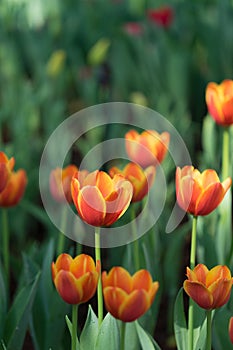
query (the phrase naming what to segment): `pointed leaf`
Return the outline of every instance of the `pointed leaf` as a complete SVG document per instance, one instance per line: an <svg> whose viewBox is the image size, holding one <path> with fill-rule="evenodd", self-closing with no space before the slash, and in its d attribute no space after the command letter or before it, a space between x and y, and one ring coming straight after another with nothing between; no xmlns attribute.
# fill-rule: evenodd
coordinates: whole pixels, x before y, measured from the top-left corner
<svg viewBox="0 0 233 350"><path fill-rule="evenodd" d="M101 350L105 349L112 350L119 349L120 347L120 334L117 322L115 318L114 318L108 313L105 317L100 327L95 347L95 350Z"/></svg>
<svg viewBox="0 0 233 350"><path fill-rule="evenodd" d="M157 343L151 339L150 334L149 336L143 328L142 328L138 322L139 321L135 321L136 328L137 332L140 342L142 349L143 350L161 350Z"/></svg>
<svg viewBox="0 0 233 350"><path fill-rule="evenodd" d="M3 335L3 332L5 321L7 309L7 304L6 287L4 281L4 279L2 273L2 267L0 264L0 289L1 293L0 302L0 340Z"/></svg>
<svg viewBox="0 0 233 350"><path fill-rule="evenodd" d="M98 319L92 309L91 305L89 305L89 308L87 318L82 332L80 338L80 348L81 350L90 349L94 349L99 329L98 328Z"/></svg>
<svg viewBox="0 0 233 350"><path fill-rule="evenodd" d="M178 350L183 350L188 348L188 333L185 315L184 311L183 296L183 288L181 288L178 293L175 303L174 312L174 328L176 341Z"/></svg>
<svg viewBox="0 0 233 350"><path fill-rule="evenodd" d="M67 326L68 327L71 338L72 340L72 327L73 327L72 323L67 315L66 314L65 318ZM80 350L80 346L78 338L78 335L76 338L76 350Z"/></svg>

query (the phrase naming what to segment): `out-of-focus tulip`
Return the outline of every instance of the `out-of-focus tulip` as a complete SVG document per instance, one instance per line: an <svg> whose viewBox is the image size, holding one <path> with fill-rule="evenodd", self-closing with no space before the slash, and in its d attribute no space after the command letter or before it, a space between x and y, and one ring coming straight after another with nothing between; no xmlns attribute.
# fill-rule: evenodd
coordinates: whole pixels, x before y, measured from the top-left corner
<svg viewBox="0 0 233 350"><path fill-rule="evenodd" d="M233 344L233 317L231 317L229 321L229 335L231 343Z"/></svg>
<svg viewBox="0 0 233 350"><path fill-rule="evenodd" d="M199 264L192 270L187 267L187 275L188 279L184 281L184 289L189 296L201 307L208 310L219 308L228 302L230 296L233 280L231 273L227 266L220 265L216 266L210 270L203 264Z"/></svg>
<svg viewBox="0 0 233 350"><path fill-rule="evenodd" d="M4 152L0 152L0 191L1 193L4 189L5 188L10 176L10 174L14 166L15 161L13 157L9 160L7 156L6 156Z"/></svg>
<svg viewBox="0 0 233 350"><path fill-rule="evenodd" d="M206 101L209 113L217 123L223 126L229 126L233 124L233 80L225 80L219 85L211 81L207 86L206 91Z"/></svg>
<svg viewBox="0 0 233 350"><path fill-rule="evenodd" d="M227 191L230 187L232 182L230 177L221 183L217 174L214 170L208 169L201 173L196 169L192 166L186 166L182 168L182 169L178 167L176 171L176 191L177 201L180 207L187 212L195 216L202 215L200 216L206 215L210 213L220 204L224 197Z"/></svg>
<svg viewBox="0 0 233 350"><path fill-rule="evenodd" d="M156 9L149 9L147 13L149 19L154 22L159 26L162 27L167 28L171 25L174 15L173 10L171 7L167 6L162 6Z"/></svg>
<svg viewBox="0 0 233 350"><path fill-rule="evenodd" d="M133 36L139 36L141 35L143 31L143 27L139 23L135 22L127 22L129 23L125 23L125 25L123 27L125 32Z"/></svg>
<svg viewBox="0 0 233 350"><path fill-rule="evenodd" d="M126 179L130 181L133 187L133 193L132 202L135 202L140 201L146 196L148 192L151 187L155 177L156 170L154 166L149 167L144 170L138 165L134 163L130 163L126 165L122 171L116 167L111 168L109 171L110 176L114 178L114 175L119 174L123 175Z"/></svg>
<svg viewBox="0 0 233 350"><path fill-rule="evenodd" d="M72 178L78 170L78 168L74 165L68 165L65 169L57 168L51 171L50 176L50 191L54 199L58 202L64 203L66 201L70 203L72 202L71 191L71 182Z"/></svg>
<svg viewBox="0 0 233 350"><path fill-rule="evenodd" d="M53 262L51 266L52 274L52 278L56 288L58 292L64 301L70 304L79 304L84 303L93 297L96 291L100 270L100 263L98 262L96 266L93 259L89 255L83 254L79 255L73 259L70 255L62 253L64 254L59 255L55 263Z"/></svg>
<svg viewBox="0 0 233 350"><path fill-rule="evenodd" d="M153 282L151 275L147 270L138 270L132 277L128 272L128 271L121 267L113 267L108 274L104 271L102 274L102 278L103 292L106 309L116 318L121 320L124 322L131 322L142 316L151 306L159 287L159 282Z"/></svg>
<svg viewBox="0 0 233 350"><path fill-rule="evenodd" d="M106 173L98 170L88 174L85 178L79 176L79 171L77 174L72 180L71 185L71 190L73 201L81 218L87 223L94 226L108 226L112 224L124 214L128 207L131 201L133 193L133 188L130 182L120 175L116 175L112 178Z"/></svg>
<svg viewBox="0 0 233 350"><path fill-rule="evenodd" d="M19 170L15 172L11 172L10 175L9 179L5 188L0 194L0 207L11 207L17 205L23 196L27 183L27 177L26 172L22 169Z"/></svg>
<svg viewBox="0 0 233 350"><path fill-rule="evenodd" d="M170 138L169 133L165 132L160 134L153 130L148 130L144 131L140 134L135 130L131 130L126 133L125 137L126 145L126 150L129 157L133 162L139 164L143 169L151 165L155 166L162 162L167 152L169 144Z"/></svg>

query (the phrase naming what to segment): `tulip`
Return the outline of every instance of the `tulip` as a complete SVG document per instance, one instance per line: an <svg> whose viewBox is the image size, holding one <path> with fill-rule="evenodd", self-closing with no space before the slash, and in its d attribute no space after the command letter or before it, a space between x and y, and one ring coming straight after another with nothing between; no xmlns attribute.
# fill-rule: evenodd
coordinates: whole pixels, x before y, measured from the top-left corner
<svg viewBox="0 0 233 350"><path fill-rule="evenodd" d="M11 207L17 205L23 196L27 183L27 176L25 171L21 169L16 172L11 172L9 179L5 188L0 194L0 207Z"/></svg>
<svg viewBox="0 0 233 350"><path fill-rule="evenodd" d="M106 173L98 170L88 174L86 177L80 177L78 172L73 178L71 184L71 192L73 201L80 216L85 222L96 227L103 226L109 226L121 217L127 209L132 198L133 190L131 183L123 178L121 175L116 175L112 178Z"/></svg>
<svg viewBox="0 0 233 350"><path fill-rule="evenodd" d="M227 303L230 297L233 280L231 273L227 266L218 265L210 270L203 264L199 264L192 270L187 267L187 275L188 279L184 281L184 289L189 296L201 307L207 310L215 309L220 307Z"/></svg>
<svg viewBox="0 0 233 350"><path fill-rule="evenodd" d="M143 32L143 28L140 23L134 22L127 22L129 23L125 23L125 25L123 27L124 31L128 34L134 36L140 36Z"/></svg>
<svg viewBox="0 0 233 350"><path fill-rule="evenodd" d="M120 174L130 181L133 187L133 193L132 202L134 202L141 201L147 194L152 185L153 181L154 181L156 169L152 166L149 167L144 170L138 165L134 163L130 163L126 165L122 171L116 167L111 168L109 171L110 176L112 177L117 174Z"/></svg>
<svg viewBox="0 0 233 350"><path fill-rule="evenodd" d="M72 202L71 191L71 180L74 175L78 170L78 168L74 165L68 165L65 169L57 168L51 171L50 176L50 191L54 199L58 202L62 203L66 202L70 203Z"/></svg>
<svg viewBox="0 0 233 350"><path fill-rule="evenodd" d="M231 343L233 344L233 317L231 317L229 321L229 335Z"/></svg>
<svg viewBox="0 0 233 350"><path fill-rule="evenodd" d="M89 255L83 254L79 255L74 259L68 254L62 253L64 254L59 255L55 263L53 262L51 266L52 274L52 278L56 288L62 299L66 302L70 304L79 304L87 302L88 300L92 298L96 291L99 275L100 269L100 265L98 261L95 267L94 260Z"/></svg>
<svg viewBox="0 0 233 350"><path fill-rule="evenodd" d="M14 166L14 162L15 162L13 157L9 160L7 156L6 156L4 152L0 152L0 193L3 191L6 186L7 183L10 176L10 174Z"/></svg>
<svg viewBox="0 0 233 350"><path fill-rule="evenodd" d="M161 163L165 156L168 148L170 137L169 133L165 132L160 134L153 130L144 131L140 134L135 130L131 130L126 133L125 137L126 141L126 150L129 157L133 162L139 164L142 168L146 168L151 165L155 166L159 163Z"/></svg>
<svg viewBox="0 0 233 350"><path fill-rule="evenodd" d="M206 101L209 113L218 124L224 126L229 126L233 124L233 80L225 80L219 85L211 81L207 86L206 91Z"/></svg>
<svg viewBox="0 0 233 350"><path fill-rule="evenodd" d="M113 267L107 275L105 270L102 274L102 278L103 292L106 309L116 318L121 320L124 322L131 322L142 316L151 306L159 287L159 282L153 282L150 273L146 270L138 270L132 277L123 267Z"/></svg>
<svg viewBox="0 0 233 350"><path fill-rule="evenodd" d="M186 166L182 168L182 169L178 167L176 171L176 194L178 203L181 208L191 214L195 216L201 215L202 216L206 215L210 213L220 204L224 197L227 191L230 187L232 182L230 177L221 183L217 174L214 170L208 169L201 173L196 169L192 166Z"/></svg>
<svg viewBox="0 0 233 350"><path fill-rule="evenodd" d="M171 7L167 6L162 6L156 9L149 9L147 13L149 19L154 22L159 26L162 27L167 28L171 25L173 18L173 11Z"/></svg>

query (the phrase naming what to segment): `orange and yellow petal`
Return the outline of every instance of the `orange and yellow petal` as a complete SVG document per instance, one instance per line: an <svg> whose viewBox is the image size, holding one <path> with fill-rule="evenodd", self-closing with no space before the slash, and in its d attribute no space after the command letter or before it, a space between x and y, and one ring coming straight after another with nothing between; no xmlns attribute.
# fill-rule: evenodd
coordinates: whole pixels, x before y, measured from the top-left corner
<svg viewBox="0 0 233 350"><path fill-rule="evenodd" d="M102 277L103 289L109 286L114 287L118 287L125 291L126 293L130 293L132 290L133 285L131 276L128 272L128 271L123 268L119 266L116 266L111 269L108 274L105 272L102 273Z"/></svg>
<svg viewBox="0 0 233 350"><path fill-rule="evenodd" d="M133 286L133 290L136 289L144 289L147 291L149 291L152 287L153 282L152 278L150 274L147 270L143 269L138 271L132 276Z"/></svg>
<svg viewBox="0 0 233 350"><path fill-rule="evenodd" d="M209 271L207 267L203 264L198 264L194 269L192 272L188 267L187 270L189 270L190 275L187 274L190 281L197 281L205 285L206 285L206 281Z"/></svg>
<svg viewBox="0 0 233 350"><path fill-rule="evenodd" d="M128 295L125 291L118 287L108 286L104 288L103 287L103 292L105 304L107 311L111 313L111 315L118 319L120 318L119 313L120 307L124 302Z"/></svg>
<svg viewBox="0 0 233 350"><path fill-rule="evenodd" d="M119 311L119 318L124 322L131 322L137 319L143 315L150 307L151 306L149 296L147 292L143 289L139 289L141 290L135 290L129 295L128 295L120 306Z"/></svg>
<svg viewBox="0 0 233 350"><path fill-rule="evenodd" d="M54 280L55 285L58 292L64 301L70 304L79 304L82 299L83 295L82 286L76 283L75 277L68 271L60 270L62 271L59 271Z"/></svg>
<svg viewBox="0 0 233 350"><path fill-rule="evenodd" d="M224 197L224 191L221 183L214 183L216 184L211 184L207 189L203 191L196 202L195 210L194 215L203 215L201 216L207 215L213 211L221 202Z"/></svg>
<svg viewBox="0 0 233 350"><path fill-rule="evenodd" d="M107 197L113 192L114 188L113 183L111 178L106 172L100 171L99 171L97 176L96 185L102 194L102 195L105 199Z"/></svg>
<svg viewBox="0 0 233 350"><path fill-rule="evenodd" d="M213 301L213 297L209 290L202 284L198 282L192 282L188 280L185 280L183 285L186 293L201 307L205 309L212 309Z"/></svg>
<svg viewBox="0 0 233 350"><path fill-rule="evenodd" d="M218 280L211 284L208 289L212 295L213 297L213 303L212 308L217 308L222 306L227 303L229 299L232 286L232 281L230 280Z"/></svg>
<svg viewBox="0 0 233 350"><path fill-rule="evenodd" d="M96 269L95 263L91 256L90 256L86 254L80 254L73 259L70 265L70 272L77 278L78 278L84 275L85 273L90 272L94 272Z"/></svg>

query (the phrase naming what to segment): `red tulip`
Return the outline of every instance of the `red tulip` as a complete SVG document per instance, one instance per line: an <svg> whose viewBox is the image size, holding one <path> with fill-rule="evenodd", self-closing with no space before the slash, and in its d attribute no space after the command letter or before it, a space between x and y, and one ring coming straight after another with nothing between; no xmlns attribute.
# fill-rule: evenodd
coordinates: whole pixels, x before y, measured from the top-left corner
<svg viewBox="0 0 233 350"><path fill-rule="evenodd" d="M176 171L176 194L178 203L182 209L195 216L202 215L200 216L206 215L210 213L220 204L224 197L227 191L230 187L232 182L229 176L225 181L221 183L217 174L214 170L208 169L201 173L196 169L192 166L186 166L182 168L182 169L178 167Z"/></svg>
<svg viewBox="0 0 233 350"><path fill-rule="evenodd" d="M100 270L100 266L99 261L96 267L94 261L89 255L82 254L73 259L70 255L66 254L60 254L55 263L53 262L51 266L52 272L52 278L58 292L64 301L70 304L80 304L86 302L93 297L96 291Z"/></svg>
<svg viewBox="0 0 233 350"><path fill-rule="evenodd" d="M97 170L89 174L84 178L79 176L78 172L72 180L71 185L71 190L73 201L80 216L84 221L93 226L110 226L124 214L128 207L132 198L133 190L131 183L125 179L120 175L115 175L113 179L105 172Z"/></svg>
<svg viewBox="0 0 233 350"><path fill-rule="evenodd" d="M11 207L17 205L23 196L27 183L27 176L25 171L21 169L16 172L11 172L9 179L5 188L0 194L0 207Z"/></svg>
<svg viewBox="0 0 233 350"><path fill-rule="evenodd" d="M209 113L218 124L224 126L229 126L233 124L233 80L224 80L221 84L217 84L212 82L207 85L206 92L206 101Z"/></svg>
<svg viewBox="0 0 233 350"><path fill-rule="evenodd" d="M68 165L65 169L57 168L51 171L50 176L50 191L54 199L58 202L66 202L70 203L72 202L71 191L71 180L74 175L78 170L78 168L74 165Z"/></svg>
<svg viewBox="0 0 233 350"><path fill-rule="evenodd" d="M4 152L0 152L0 194L4 189L5 188L10 176L10 174L14 166L14 158L12 158L9 160L7 156L6 156Z"/></svg>
<svg viewBox="0 0 233 350"><path fill-rule="evenodd" d="M187 275L188 279L184 281L184 289L189 296L201 307L208 310L218 308L222 306L227 303L230 297L231 290L233 281L230 270L225 266L220 265L216 266L210 270L203 264L200 264L195 267L193 271L187 267Z"/></svg>
<svg viewBox="0 0 233 350"><path fill-rule="evenodd" d="M142 316L151 306L159 287L159 282L153 282L150 273L146 270L140 270L132 276L122 267L113 267L108 274L104 271L102 274L102 278L103 292L106 309L116 318L121 320L124 322L131 322Z"/></svg>
<svg viewBox="0 0 233 350"><path fill-rule="evenodd" d="M160 134L153 130L144 131L140 134L135 130L131 130L126 133L125 137L126 143L126 150L128 155L132 162L139 164L142 168L146 168L151 165L155 166L159 163L161 163L167 153L170 137L169 133L165 132Z"/></svg>
<svg viewBox="0 0 233 350"><path fill-rule="evenodd" d="M116 167L111 168L109 171L110 176L112 177L117 174L119 174L123 175L126 179L130 181L133 187L133 193L132 202L134 202L141 201L147 194L154 180L156 170L154 166L149 167L144 170L138 165L134 163L130 163L126 165L122 171L120 170Z"/></svg>
<svg viewBox="0 0 233 350"><path fill-rule="evenodd" d="M159 26L166 28L167 28L171 25L173 18L173 10L171 7L167 6L162 6L156 9L149 9L147 13L150 20L154 22Z"/></svg>

